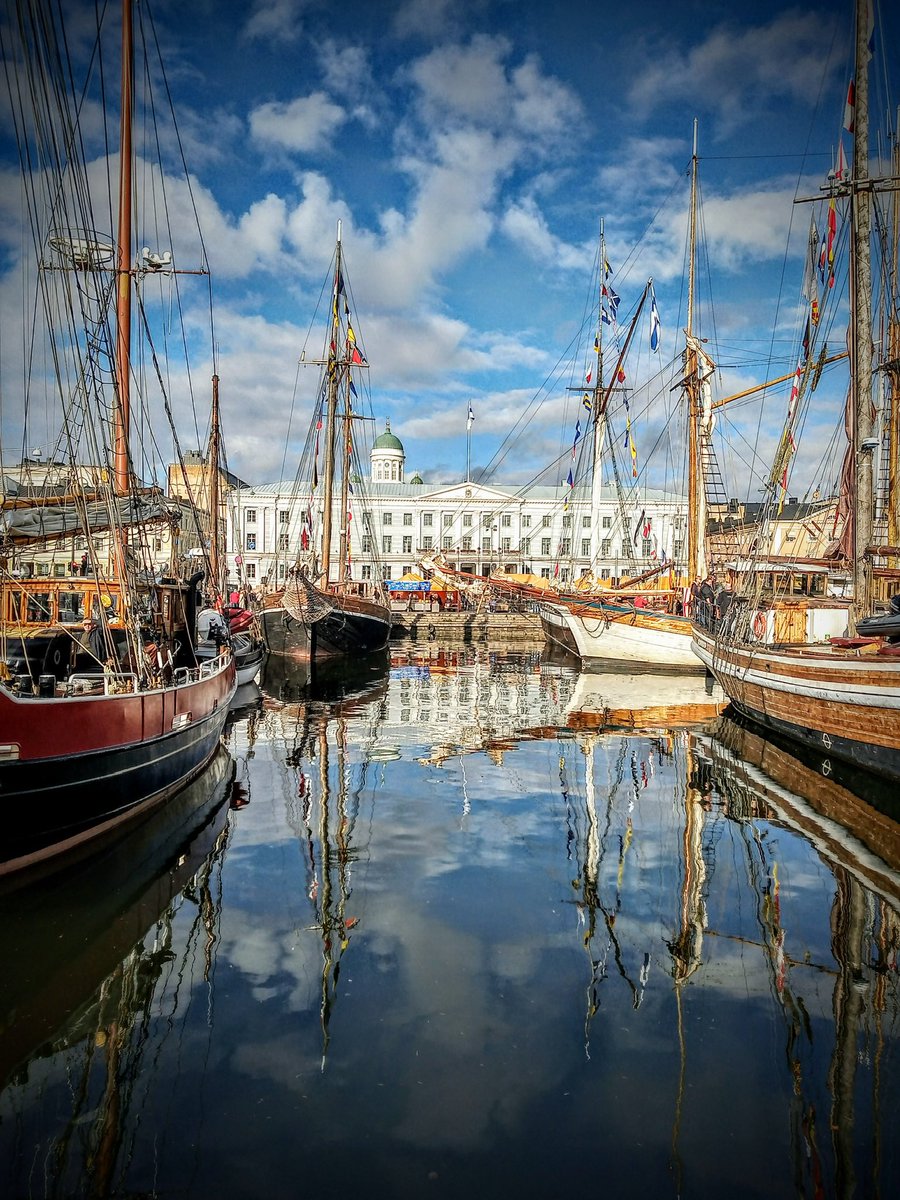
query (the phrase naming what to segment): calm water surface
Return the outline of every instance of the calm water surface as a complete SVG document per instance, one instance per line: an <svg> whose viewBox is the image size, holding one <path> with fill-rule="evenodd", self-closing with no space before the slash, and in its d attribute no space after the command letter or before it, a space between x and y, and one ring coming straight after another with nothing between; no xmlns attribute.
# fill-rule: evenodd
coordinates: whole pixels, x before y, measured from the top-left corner
<svg viewBox="0 0 900 1200"><path fill-rule="evenodd" d="M358 667L354 678L268 671L261 689L243 690L219 758L181 802L103 859L31 888L0 896L0 1196L318 1197L819 1196L893 1196L900 1167L897 950L900 937L900 831L874 784L856 790L712 712L702 683L582 675L530 655L433 648Z"/></svg>

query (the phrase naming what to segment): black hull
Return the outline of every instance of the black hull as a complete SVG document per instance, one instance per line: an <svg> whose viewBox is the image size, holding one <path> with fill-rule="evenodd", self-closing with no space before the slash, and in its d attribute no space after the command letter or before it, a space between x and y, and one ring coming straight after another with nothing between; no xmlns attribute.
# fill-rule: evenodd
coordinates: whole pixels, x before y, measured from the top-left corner
<svg viewBox="0 0 900 1200"><path fill-rule="evenodd" d="M294 618L282 607L264 610L260 615L265 637L270 653L305 660L330 657L365 655L386 648L390 636L390 621L363 613L336 609L311 624L307 624Z"/></svg>
<svg viewBox="0 0 900 1200"><path fill-rule="evenodd" d="M864 742L831 734L824 734L819 730L778 719L732 700L730 705L734 711L762 729L773 732L795 744L815 752L821 763L828 763L833 758L883 777L900 780L900 750L893 748Z"/></svg>
<svg viewBox="0 0 900 1200"><path fill-rule="evenodd" d="M92 851L106 839L120 835L126 825L149 814L205 768L218 747L229 708L222 704L205 718L162 736L139 743L58 758L0 763L0 801L4 833L0 858L0 876L19 870L34 870L55 856L80 849Z"/></svg>

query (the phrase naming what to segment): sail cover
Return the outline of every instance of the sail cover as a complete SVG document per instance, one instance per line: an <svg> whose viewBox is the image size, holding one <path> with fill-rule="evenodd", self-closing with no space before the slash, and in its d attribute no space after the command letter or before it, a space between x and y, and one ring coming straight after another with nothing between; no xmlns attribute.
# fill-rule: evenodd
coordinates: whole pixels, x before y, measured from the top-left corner
<svg viewBox="0 0 900 1200"><path fill-rule="evenodd" d="M29 507L12 509L0 513L0 542L9 545L23 545L73 535L95 534L114 528L134 525L150 521L170 522L175 515L160 496L147 497L122 497L112 502L92 502L85 504L37 504Z"/></svg>

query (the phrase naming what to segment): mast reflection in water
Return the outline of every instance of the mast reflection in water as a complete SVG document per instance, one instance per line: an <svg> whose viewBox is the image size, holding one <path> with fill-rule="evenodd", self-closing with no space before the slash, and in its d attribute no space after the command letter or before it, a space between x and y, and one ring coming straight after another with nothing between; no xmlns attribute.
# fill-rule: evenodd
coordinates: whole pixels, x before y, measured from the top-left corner
<svg viewBox="0 0 900 1200"><path fill-rule="evenodd" d="M11 1195L323 1195L543 1197L602 1186L620 1196L833 1196L887 1194L898 1167L897 944L900 931L900 828L868 782L862 793L723 716L703 681L579 674L531 655L431 647L314 674L271 675L233 712L218 807L198 806L209 841L190 831L150 874L167 889L147 908L97 870L2 898L2 930L30 917L25 933L3 950L19 964L1 1011L0 1192ZM54 960L60 936L79 947L77 972Z"/></svg>

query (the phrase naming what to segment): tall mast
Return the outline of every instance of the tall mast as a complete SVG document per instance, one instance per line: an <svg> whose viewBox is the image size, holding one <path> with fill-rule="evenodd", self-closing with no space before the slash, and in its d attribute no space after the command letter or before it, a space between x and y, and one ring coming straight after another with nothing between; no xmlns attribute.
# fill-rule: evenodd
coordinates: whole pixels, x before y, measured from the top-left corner
<svg viewBox="0 0 900 1200"><path fill-rule="evenodd" d="M698 123L695 117L693 127L693 148L692 152L689 227L689 268L685 359L685 383L688 401L688 554L687 558L689 583L706 573L705 548L705 506L702 502L703 481L700 477L700 460L698 432L700 399L698 354L693 341L693 320L695 293L698 154Z"/></svg>
<svg viewBox="0 0 900 1200"><path fill-rule="evenodd" d="M129 489L130 369L132 222L132 129L133 107L133 33L131 0L122 0L122 63L121 68L120 165L118 207L118 276L116 317L117 321L115 370L117 403L115 414L114 443L114 484L117 495L126 495Z"/></svg>
<svg viewBox="0 0 900 1200"><path fill-rule="evenodd" d="M867 552L872 542L873 527L874 475L872 388L872 330L870 245L871 227L871 195L867 185L869 125L868 102L868 32L867 5L859 0L856 7L855 85L855 126L851 204L853 239L852 286L851 391L853 422L853 452L856 464L856 503L853 566L854 623L870 610L872 595L872 561Z"/></svg>
<svg viewBox="0 0 900 1200"><path fill-rule="evenodd" d="M600 533L597 528L600 518L600 506L602 487L602 475L601 468L603 445L605 439L606 419L605 405L601 413L601 399L603 392L603 318L604 290L607 286L604 221L601 217L599 252L599 279L600 295L599 299L596 347L595 382L591 412L592 424L591 505L592 562L596 564L599 558L599 546ZM628 533L623 529L623 538Z"/></svg>
<svg viewBox="0 0 900 1200"><path fill-rule="evenodd" d="M210 537L209 560L213 603L217 602L221 594L220 526L220 494L219 482L220 436L218 375L213 375L212 380L213 389L212 396L211 427L207 467L209 474L208 500L210 512Z"/></svg>
<svg viewBox="0 0 900 1200"><path fill-rule="evenodd" d="M889 389L888 405L889 469L887 496L887 541L890 546L900 545L900 325L894 299L898 293L898 252L900 248L900 191L894 190L892 196L891 238L888 294L891 300L887 307L888 337L886 371ZM900 177L900 139L895 123L894 143L892 152L893 174L895 178Z"/></svg>
<svg viewBox="0 0 900 1200"><path fill-rule="evenodd" d="M338 220L335 262L331 330L327 359L327 398L324 473L324 508L322 524L321 555L321 572L325 584L329 583L332 536L332 507L335 461L336 416L338 393L338 347L340 328L340 301L342 248L341 244L342 224Z"/></svg>

